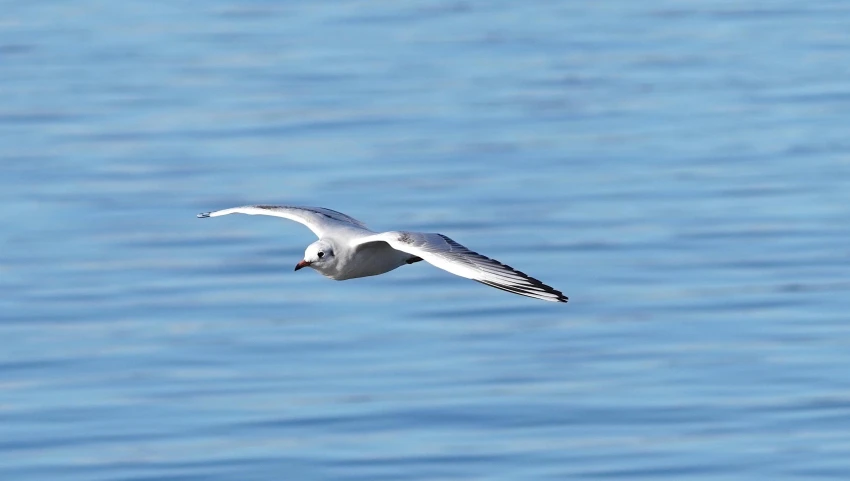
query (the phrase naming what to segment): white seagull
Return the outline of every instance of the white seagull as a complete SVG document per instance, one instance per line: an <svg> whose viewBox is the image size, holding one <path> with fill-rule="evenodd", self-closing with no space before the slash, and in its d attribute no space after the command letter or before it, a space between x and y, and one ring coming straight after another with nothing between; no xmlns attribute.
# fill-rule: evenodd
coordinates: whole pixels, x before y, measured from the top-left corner
<svg viewBox="0 0 850 481"><path fill-rule="evenodd" d="M311 267L323 275L335 280L342 280L383 274L406 264L410 264L424 260L433 265L454 274L509 292L538 299L555 302L567 302L568 298L559 291L525 274L499 262L472 251L442 234L399 231L377 233L370 230L361 222L349 216L328 208L266 205L255 205L238 207L198 214L199 218L216 217L235 213L281 217L302 223L320 238L306 248L304 259L296 264L295 272L304 267Z"/></svg>

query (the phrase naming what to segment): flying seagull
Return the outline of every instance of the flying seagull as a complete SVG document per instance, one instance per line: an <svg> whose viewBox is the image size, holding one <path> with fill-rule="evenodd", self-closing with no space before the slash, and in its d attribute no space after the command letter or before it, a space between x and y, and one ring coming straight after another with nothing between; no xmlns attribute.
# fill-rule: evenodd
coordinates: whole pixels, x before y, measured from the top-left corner
<svg viewBox="0 0 850 481"><path fill-rule="evenodd" d="M567 302L568 298L559 291L525 274L499 262L472 251L443 234L400 231L377 233L368 229L363 223L347 215L327 208L267 205L254 205L238 207L198 214L199 218L216 217L235 213L281 217L303 224L318 236L319 240L309 245L302 260L295 265L295 272L307 266L334 280L344 280L382 274L406 264L410 264L424 260L433 265L454 274L509 292L538 299L555 302Z"/></svg>

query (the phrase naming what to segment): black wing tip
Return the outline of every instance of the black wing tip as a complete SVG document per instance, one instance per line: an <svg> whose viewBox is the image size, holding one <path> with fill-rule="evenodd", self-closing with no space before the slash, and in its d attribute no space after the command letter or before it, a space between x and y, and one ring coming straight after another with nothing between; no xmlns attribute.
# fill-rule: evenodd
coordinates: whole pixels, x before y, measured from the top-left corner
<svg viewBox="0 0 850 481"><path fill-rule="evenodd" d="M569 299L567 296L566 296L561 292L555 289L548 286L545 286L550 288L551 289L551 293L557 295L556 303L557 302L564 303L568 303Z"/></svg>
<svg viewBox="0 0 850 481"><path fill-rule="evenodd" d="M555 301L555 302L564 303L568 303L569 299L569 298L558 291L553 289L553 293L554 293L558 296Z"/></svg>
<svg viewBox="0 0 850 481"><path fill-rule="evenodd" d="M569 299L559 291L551 287L541 283L532 287L520 286L512 286L485 281L476 279L476 282L501 290L515 294L533 298L552 302L567 303ZM554 298L550 296L555 296Z"/></svg>
<svg viewBox="0 0 850 481"><path fill-rule="evenodd" d="M530 285L522 286L499 284L493 282L474 279L478 282L495 288L520 295L553 302L567 303L569 299L563 293L524 273L498 261L470 250L447 236L438 233L450 246L465 250L467 254L492 263L500 267L508 270L522 277Z"/></svg>
<svg viewBox="0 0 850 481"><path fill-rule="evenodd" d="M203 212L205 213L201 213L197 214L196 218L207 218L211 217L210 212Z"/></svg>

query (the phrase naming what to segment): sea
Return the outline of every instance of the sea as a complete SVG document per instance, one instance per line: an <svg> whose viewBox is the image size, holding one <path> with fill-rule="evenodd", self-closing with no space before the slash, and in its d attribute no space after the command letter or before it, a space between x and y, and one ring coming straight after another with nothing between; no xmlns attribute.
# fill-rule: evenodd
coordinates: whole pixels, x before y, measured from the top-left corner
<svg viewBox="0 0 850 481"><path fill-rule="evenodd" d="M141 2L2 1L0 35L0 479L12 481L749 480L850 480L850 2L843 0L397 1L156 0ZM196 213L249 204L317 205L347 213L374 229L438 232L562 290L570 303L550 303L502 292L420 262L377 277L336 282L294 266L315 236L303 226L280 218L236 215L199 220Z"/></svg>

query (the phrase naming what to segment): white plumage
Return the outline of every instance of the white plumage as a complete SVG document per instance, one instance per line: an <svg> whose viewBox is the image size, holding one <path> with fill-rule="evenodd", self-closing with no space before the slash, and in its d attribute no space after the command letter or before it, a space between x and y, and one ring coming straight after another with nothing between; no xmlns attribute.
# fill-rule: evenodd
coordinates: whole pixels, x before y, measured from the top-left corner
<svg viewBox="0 0 850 481"><path fill-rule="evenodd" d="M199 214L199 218L214 217L235 213L277 216L298 222L306 226L318 236L319 240L307 247L304 259L296 265L296 270L309 266L331 279L342 280L383 274L403 265L423 260L450 273L516 294L554 302L567 302L568 298L559 291L511 267L472 251L442 234L399 231L376 233L370 230L361 222L345 214L325 208L289 206L256 205L239 207Z"/></svg>

